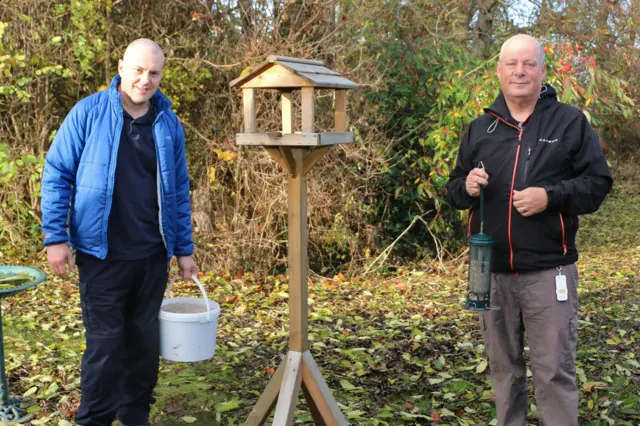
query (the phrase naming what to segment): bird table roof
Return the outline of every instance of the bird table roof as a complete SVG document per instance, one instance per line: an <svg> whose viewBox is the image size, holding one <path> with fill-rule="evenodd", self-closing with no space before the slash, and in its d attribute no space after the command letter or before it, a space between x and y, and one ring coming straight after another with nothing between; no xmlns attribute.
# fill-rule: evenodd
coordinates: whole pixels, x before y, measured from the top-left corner
<svg viewBox="0 0 640 426"><path fill-rule="evenodd" d="M270 55L265 62L255 67L249 72L237 78L231 82L231 87L276 89L283 88L291 89L305 87L311 87L331 89L349 89L358 88L357 84L343 77L337 72L325 67L321 61Z"/></svg>

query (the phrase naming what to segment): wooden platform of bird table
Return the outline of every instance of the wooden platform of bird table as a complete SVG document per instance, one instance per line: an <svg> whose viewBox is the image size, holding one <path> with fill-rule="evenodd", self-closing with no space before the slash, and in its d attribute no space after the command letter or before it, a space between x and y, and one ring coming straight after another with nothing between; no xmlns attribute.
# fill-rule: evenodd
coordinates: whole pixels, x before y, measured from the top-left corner
<svg viewBox="0 0 640 426"><path fill-rule="evenodd" d="M231 86L242 88L244 119L244 132L236 135L236 144L242 146L262 146L270 155L288 174L288 237L289 291L289 351L245 422L247 426L265 424L275 406L273 425L292 425L299 392L302 390L315 425L348 425L309 350L308 337L308 268L307 183L306 174L329 150L333 145L354 142L354 134L346 131L346 106L347 90L359 87L338 73L327 68L320 61L274 56L269 56L267 60L248 73L232 81ZM281 132L259 133L256 128L255 92L262 89L276 89L281 94L282 128ZM334 132L316 132L314 124L315 110L315 91L321 89L333 89L335 94L334 113ZM301 91L301 132L294 132L293 91Z"/></svg>

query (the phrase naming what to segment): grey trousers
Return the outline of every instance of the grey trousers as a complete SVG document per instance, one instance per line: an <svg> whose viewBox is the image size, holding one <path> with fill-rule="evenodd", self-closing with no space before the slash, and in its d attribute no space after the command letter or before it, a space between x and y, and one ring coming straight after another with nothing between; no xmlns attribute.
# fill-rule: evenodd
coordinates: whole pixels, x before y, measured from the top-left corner
<svg viewBox="0 0 640 426"><path fill-rule="evenodd" d="M556 295L556 278L558 271L554 269L520 273L517 277L514 273L492 273L491 304L502 309L479 313L480 323L491 370L491 374L496 400L498 426L525 426L528 406L527 398L526 369L524 358L524 333L527 332L536 401L544 426L578 426L578 394L575 363L576 353L578 310L579 305L577 292L578 272L575 264L562 266L561 273L566 276L568 295L568 301L558 301Z"/></svg>

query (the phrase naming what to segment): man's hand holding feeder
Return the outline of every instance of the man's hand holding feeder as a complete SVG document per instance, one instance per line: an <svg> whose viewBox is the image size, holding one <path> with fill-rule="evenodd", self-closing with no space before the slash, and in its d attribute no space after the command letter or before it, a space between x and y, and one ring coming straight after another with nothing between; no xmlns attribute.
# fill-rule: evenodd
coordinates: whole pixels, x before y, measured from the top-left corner
<svg viewBox="0 0 640 426"><path fill-rule="evenodd" d="M488 185L488 175L483 168L475 168L467 175L466 182L466 190L469 195L473 197L477 197L480 196L480 187Z"/></svg>

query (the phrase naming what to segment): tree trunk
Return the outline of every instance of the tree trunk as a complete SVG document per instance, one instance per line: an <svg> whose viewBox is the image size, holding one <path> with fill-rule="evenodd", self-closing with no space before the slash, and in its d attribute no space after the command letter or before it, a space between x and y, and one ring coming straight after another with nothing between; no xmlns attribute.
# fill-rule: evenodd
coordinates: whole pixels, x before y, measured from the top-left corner
<svg viewBox="0 0 640 426"><path fill-rule="evenodd" d="M490 53L493 42L493 24L494 16L491 14L494 12L496 3L492 0L478 0L477 7L477 22L475 26L472 49L474 54L478 57L484 58L488 58Z"/></svg>

